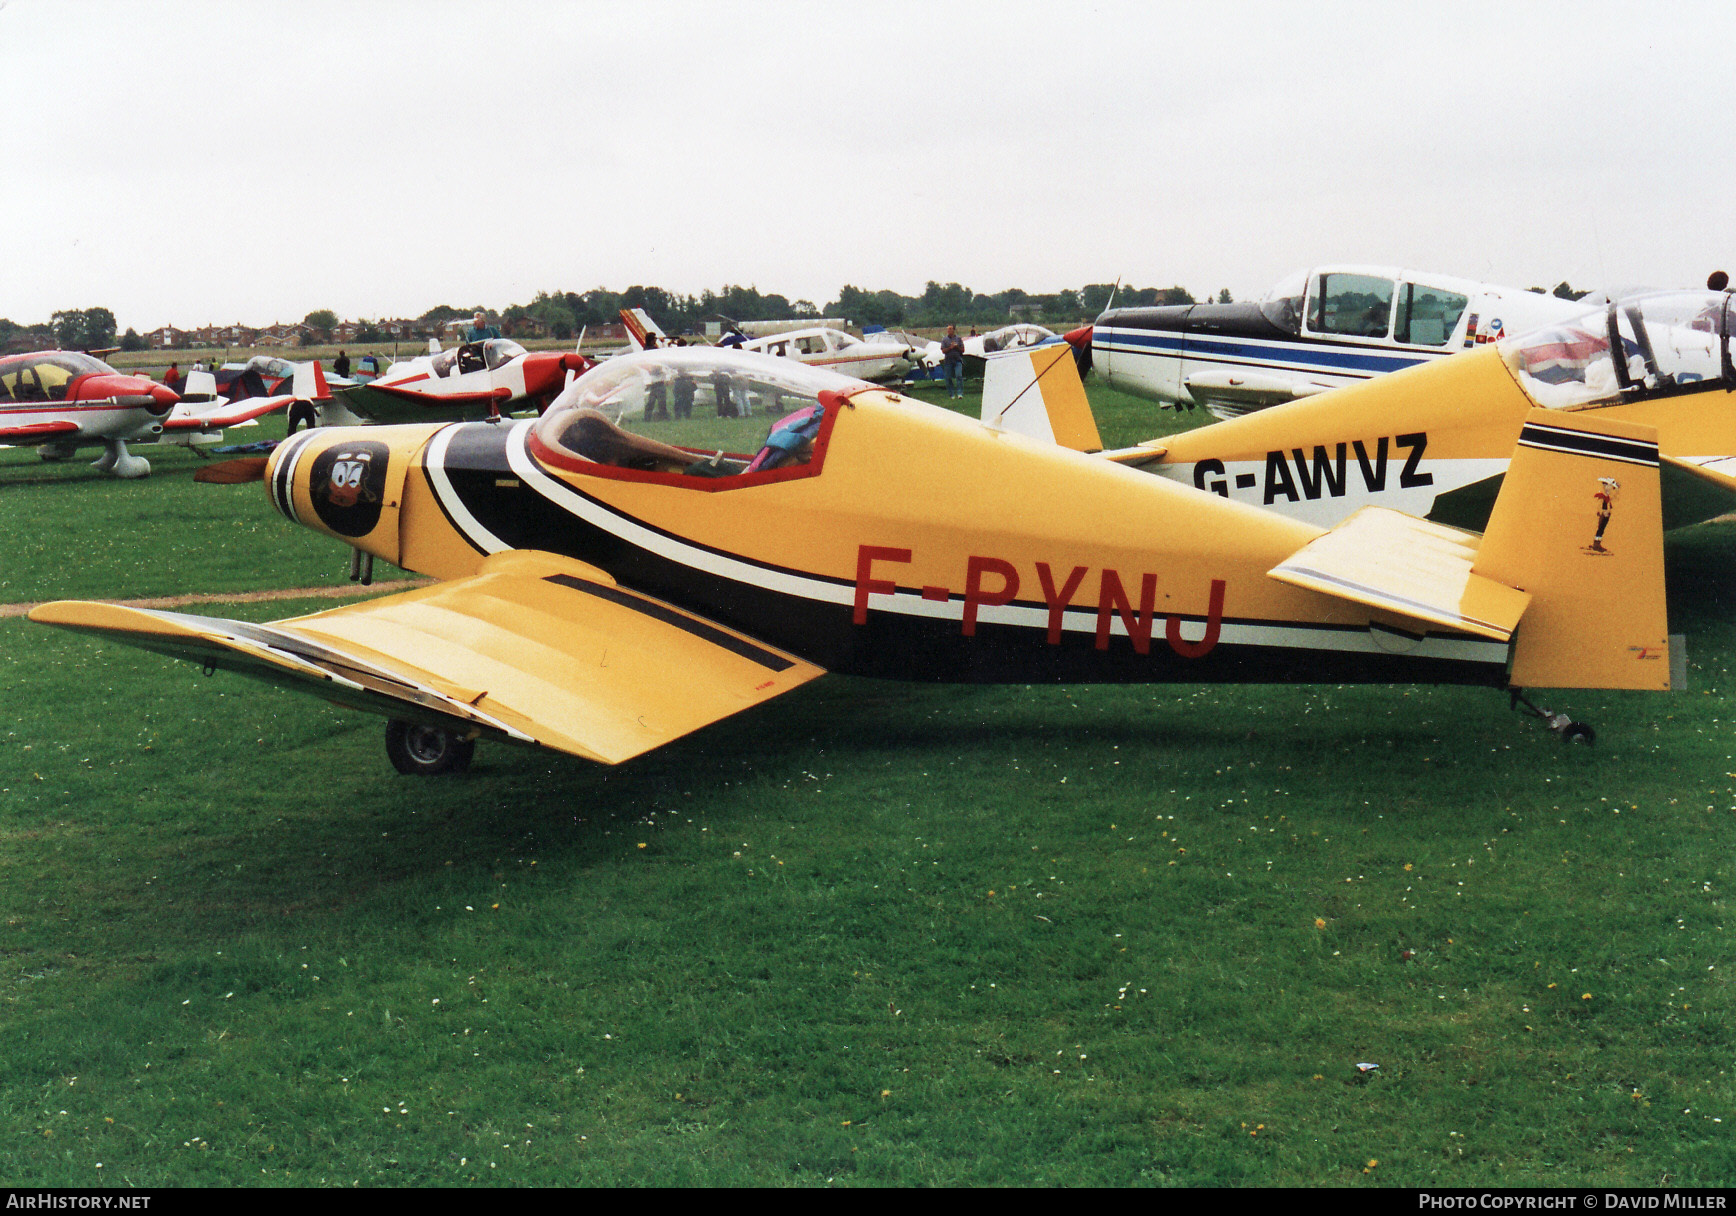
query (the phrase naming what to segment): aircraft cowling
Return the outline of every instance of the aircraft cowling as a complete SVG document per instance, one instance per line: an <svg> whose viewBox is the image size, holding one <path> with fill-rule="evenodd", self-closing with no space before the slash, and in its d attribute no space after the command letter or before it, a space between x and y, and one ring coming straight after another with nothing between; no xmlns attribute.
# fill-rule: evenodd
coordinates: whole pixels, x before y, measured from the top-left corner
<svg viewBox="0 0 1736 1216"><path fill-rule="evenodd" d="M167 386L139 376L99 373L80 376L69 388L69 398L80 401L95 401L112 400L123 406L143 408L151 417L165 417L180 400L180 396Z"/></svg>
<svg viewBox="0 0 1736 1216"><path fill-rule="evenodd" d="M400 519L406 476L427 440L440 428L424 424L398 426L320 428L297 433L276 448L265 469L265 484L273 506L289 519L395 564L401 564Z"/></svg>
<svg viewBox="0 0 1736 1216"><path fill-rule="evenodd" d="M594 361L575 352L534 352L524 356L522 362L526 396L535 402L541 410L565 387L567 373L582 374L595 365Z"/></svg>

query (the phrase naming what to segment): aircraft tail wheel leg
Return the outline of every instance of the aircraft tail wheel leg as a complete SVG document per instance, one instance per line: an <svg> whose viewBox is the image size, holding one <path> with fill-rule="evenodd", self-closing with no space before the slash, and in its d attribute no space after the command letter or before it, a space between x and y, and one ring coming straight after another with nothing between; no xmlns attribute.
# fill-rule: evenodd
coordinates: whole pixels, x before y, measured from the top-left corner
<svg viewBox="0 0 1736 1216"><path fill-rule="evenodd" d="M386 728L386 744L388 756L397 772L407 775L434 775L451 772L460 773L468 771L475 750L475 741L443 729L413 724L394 719L388 722Z"/></svg>
<svg viewBox="0 0 1736 1216"><path fill-rule="evenodd" d="M1510 688L1510 709L1521 709L1529 716L1533 716L1544 722L1547 727L1558 734L1565 743L1590 745L1595 743L1596 734L1592 726L1574 721L1564 714L1555 713L1537 706L1524 695L1523 691L1517 688Z"/></svg>

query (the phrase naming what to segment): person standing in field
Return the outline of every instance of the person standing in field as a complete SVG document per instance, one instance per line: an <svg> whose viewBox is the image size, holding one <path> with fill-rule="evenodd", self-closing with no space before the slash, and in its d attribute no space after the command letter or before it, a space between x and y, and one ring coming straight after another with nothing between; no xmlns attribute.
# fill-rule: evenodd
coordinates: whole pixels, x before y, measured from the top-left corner
<svg viewBox="0 0 1736 1216"><path fill-rule="evenodd" d="M961 399L963 395L963 365L964 341L957 334L955 325L948 325L945 337L941 341L942 366L951 399Z"/></svg>
<svg viewBox="0 0 1736 1216"><path fill-rule="evenodd" d="M333 365L333 369L336 375L347 379L350 375L351 364L346 352L341 349Z"/></svg>
<svg viewBox="0 0 1736 1216"><path fill-rule="evenodd" d="M474 315L473 323L467 334L466 341L476 341L502 337L499 329L488 324L485 313L478 310Z"/></svg>

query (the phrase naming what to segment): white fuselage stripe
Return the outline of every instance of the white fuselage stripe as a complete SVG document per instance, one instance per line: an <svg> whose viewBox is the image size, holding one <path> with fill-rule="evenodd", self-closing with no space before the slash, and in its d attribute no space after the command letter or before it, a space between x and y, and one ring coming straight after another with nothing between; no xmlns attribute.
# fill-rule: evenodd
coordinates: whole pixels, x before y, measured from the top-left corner
<svg viewBox="0 0 1736 1216"><path fill-rule="evenodd" d="M509 465L523 485L583 521L638 548L686 568L743 585L820 603L853 606L856 586L772 568L708 550L646 526L577 492L544 471L525 446L534 420L514 423L505 443ZM1219 644L1389 655L1365 629L1306 624L1226 623L1221 624ZM426 463L430 483L449 516L474 546L490 554L512 547L484 527L461 502L442 466L453 427L443 429L428 445ZM868 598L872 610L944 621L963 621L963 600L957 595L944 602L924 600L919 591L899 591L893 594L875 593ZM1507 645L1475 639L1428 637L1408 653L1417 657L1499 664L1507 661ZM1047 631L1049 610L1035 605L978 605L978 621ZM1063 611L1062 628L1067 633L1096 634L1099 613L1095 607ZM1129 632L1118 614L1111 615L1111 635L1127 637ZM1164 636L1168 618L1153 616L1152 637ZM1184 617L1184 636L1203 632L1202 623Z"/></svg>

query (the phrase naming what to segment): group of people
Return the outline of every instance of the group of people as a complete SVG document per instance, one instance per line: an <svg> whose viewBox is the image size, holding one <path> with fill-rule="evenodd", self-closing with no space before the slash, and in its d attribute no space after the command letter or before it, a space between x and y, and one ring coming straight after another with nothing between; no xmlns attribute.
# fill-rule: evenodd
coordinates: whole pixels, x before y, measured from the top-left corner
<svg viewBox="0 0 1736 1216"><path fill-rule="evenodd" d="M646 369L650 378L645 389L645 418L652 420L682 419L691 418L699 382L686 368L676 367L671 371L653 364ZM753 412L750 395L746 384L735 377L726 369L717 368L708 378L713 394L717 417L749 417Z"/></svg>

